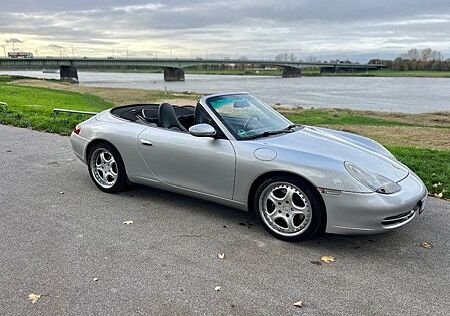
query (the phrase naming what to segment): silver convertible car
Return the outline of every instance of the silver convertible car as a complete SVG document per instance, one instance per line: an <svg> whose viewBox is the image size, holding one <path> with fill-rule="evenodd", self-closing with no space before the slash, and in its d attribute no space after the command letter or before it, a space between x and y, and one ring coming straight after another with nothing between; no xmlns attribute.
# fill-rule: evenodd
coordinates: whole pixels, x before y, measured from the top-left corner
<svg viewBox="0 0 450 316"><path fill-rule="evenodd" d="M101 191L116 192L122 190L130 183L137 183L185 194L256 213L265 229L276 237L290 241L311 237L319 231L344 234L368 234L388 231L408 223L423 211L427 191L422 181L407 167L395 159L392 154L377 142L355 134L328 129L294 124L262 101L246 93L207 95L199 100L197 106L174 106L168 103L127 105L102 112L77 126L70 138L74 152L87 166L92 180Z"/></svg>

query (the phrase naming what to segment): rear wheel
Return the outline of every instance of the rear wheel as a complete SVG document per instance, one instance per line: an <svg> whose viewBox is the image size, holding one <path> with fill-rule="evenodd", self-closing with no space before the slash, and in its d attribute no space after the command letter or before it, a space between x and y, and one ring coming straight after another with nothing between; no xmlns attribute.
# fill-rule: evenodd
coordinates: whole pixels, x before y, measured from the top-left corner
<svg viewBox="0 0 450 316"><path fill-rule="evenodd" d="M288 241L295 241L312 237L319 230L322 220L324 208L317 190L308 182L299 178L288 176L273 176L264 181L257 190L254 199L254 205L257 213L264 228L271 234L280 239Z"/></svg>
<svg viewBox="0 0 450 316"><path fill-rule="evenodd" d="M121 191L125 189L127 182L126 172L123 161L119 153L115 147L108 143L105 142L94 145L89 154L88 159L88 167L91 178L100 190L110 193Z"/></svg>

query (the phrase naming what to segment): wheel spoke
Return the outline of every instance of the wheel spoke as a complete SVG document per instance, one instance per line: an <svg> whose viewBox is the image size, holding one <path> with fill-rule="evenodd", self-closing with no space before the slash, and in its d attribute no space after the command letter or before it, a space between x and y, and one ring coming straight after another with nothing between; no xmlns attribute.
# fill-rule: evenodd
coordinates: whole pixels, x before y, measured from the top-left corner
<svg viewBox="0 0 450 316"><path fill-rule="evenodd" d="M295 192L294 188L290 187L286 188L286 194L284 198L283 199L284 202L287 202L292 203L293 195Z"/></svg>
<svg viewBox="0 0 450 316"><path fill-rule="evenodd" d="M291 212L293 215L300 214L306 215L307 212L308 214L309 207L308 209L306 205L303 207L296 206L295 204L292 204Z"/></svg>
<svg viewBox="0 0 450 316"><path fill-rule="evenodd" d="M295 231L296 227L293 222L294 218L293 216L288 217L290 218L286 218L286 221L288 226L288 230L291 231Z"/></svg>
<svg viewBox="0 0 450 316"><path fill-rule="evenodd" d="M110 170L111 174L115 177L117 176L117 166L115 162L116 161L112 161L112 163L110 163Z"/></svg>
<svg viewBox="0 0 450 316"><path fill-rule="evenodd" d="M276 209L270 214L268 214L268 215L272 221L274 221L278 218L283 217L283 215L277 212L279 211Z"/></svg>
<svg viewBox="0 0 450 316"><path fill-rule="evenodd" d="M109 164L113 162L114 160L112 155L108 154L109 155L104 155L105 163Z"/></svg>
<svg viewBox="0 0 450 316"><path fill-rule="evenodd" d="M106 162L105 155L104 156L105 152L101 152L99 155L99 157L102 165L103 164Z"/></svg>

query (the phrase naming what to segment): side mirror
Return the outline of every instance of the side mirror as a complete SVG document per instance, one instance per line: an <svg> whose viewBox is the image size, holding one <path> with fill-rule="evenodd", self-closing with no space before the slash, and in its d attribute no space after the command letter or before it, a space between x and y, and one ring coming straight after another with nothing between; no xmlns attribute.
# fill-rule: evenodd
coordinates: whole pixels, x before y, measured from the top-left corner
<svg viewBox="0 0 450 316"><path fill-rule="evenodd" d="M211 125L204 123L200 124L198 124L194 125L189 128L189 133L194 136L199 137L211 137L216 135L216 130Z"/></svg>

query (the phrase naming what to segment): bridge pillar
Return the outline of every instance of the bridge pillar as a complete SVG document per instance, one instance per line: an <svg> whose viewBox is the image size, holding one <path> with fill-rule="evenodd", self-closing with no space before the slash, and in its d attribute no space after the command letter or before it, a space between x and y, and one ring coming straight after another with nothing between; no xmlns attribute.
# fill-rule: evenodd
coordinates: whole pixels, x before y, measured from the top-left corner
<svg viewBox="0 0 450 316"><path fill-rule="evenodd" d="M185 81L185 74L183 69L179 68L164 68L164 80L167 81Z"/></svg>
<svg viewBox="0 0 450 316"><path fill-rule="evenodd" d="M72 82L77 83L79 82L77 70L77 68L73 66L63 66L63 65L59 67L60 69L60 79L63 80L68 80Z"/></svg>
<svg viewBox="0 0 450 316"><path fill-rule="evenodd" d="M282 70L282 77L285 78L301 77L302 76L302 72L301 68L287 67L283 67Z"/></svg>

